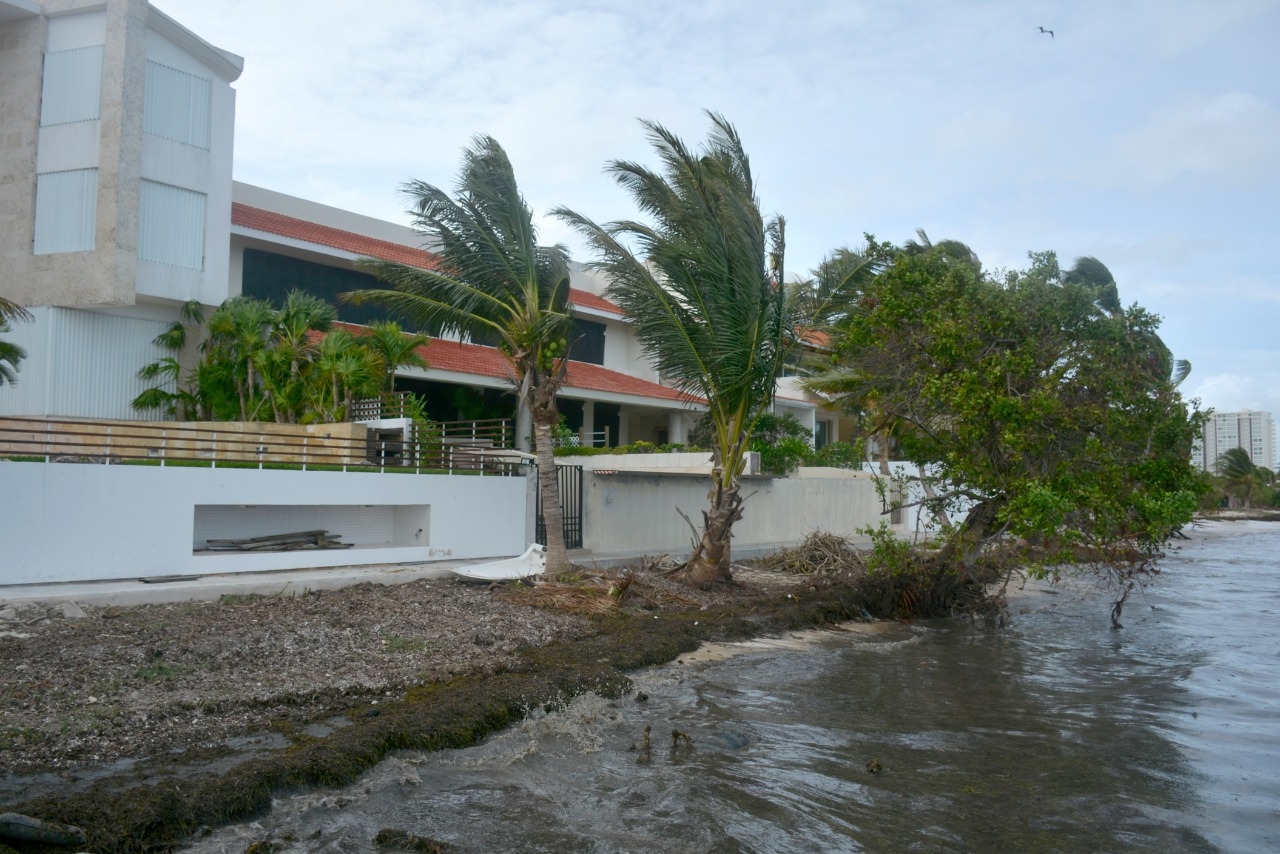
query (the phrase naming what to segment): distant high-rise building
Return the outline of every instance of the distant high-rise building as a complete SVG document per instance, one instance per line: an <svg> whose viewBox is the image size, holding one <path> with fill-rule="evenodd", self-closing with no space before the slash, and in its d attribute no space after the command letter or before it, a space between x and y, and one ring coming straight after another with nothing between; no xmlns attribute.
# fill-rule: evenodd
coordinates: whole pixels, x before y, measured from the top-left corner
<svg viewBox="0 0 1280 854"><path fill-rule="evenodd" d="M1275 470L1277 466L1276 455L1276 435L1274 422L1270 412L1245 410L1237 412L1214 412L1205 423L1203 439L1193 447L1192 462L1200 469L1213 472L1219 455L1232 448L1239 447L1248 452L1250 459L1255 465Z"/></svg>

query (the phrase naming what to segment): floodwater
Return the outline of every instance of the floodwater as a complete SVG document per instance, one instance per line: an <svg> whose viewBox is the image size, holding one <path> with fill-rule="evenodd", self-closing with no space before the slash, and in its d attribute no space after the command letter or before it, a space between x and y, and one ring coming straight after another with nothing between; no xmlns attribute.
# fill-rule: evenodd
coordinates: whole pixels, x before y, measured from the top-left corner
<svg viewBox="0 0 1280 854"><path fill-rule="evenodd" d="M291 795L259 822L220 829L189 846L194 852L239 852L255 841L272 839L280 852L369 852L379 828L396 828L468 852L1133 852L1280 852L1280 524L1233 522L1200 527L1164 561L1162 574L1127 602L1120 631L1110 630L1109 593L1083 581L1011 596L1012 625L988 631L958 620L887 624L790 641L739 645L732 655L705 653L639 675L635 681L648 700L580 698L565 712L535 715L475 748L429 754L404 752L384 762L346 790ZM688 732L694 743L672 747L672 729ZM646 724L653 730L651 753L640 751Z"/></svg>

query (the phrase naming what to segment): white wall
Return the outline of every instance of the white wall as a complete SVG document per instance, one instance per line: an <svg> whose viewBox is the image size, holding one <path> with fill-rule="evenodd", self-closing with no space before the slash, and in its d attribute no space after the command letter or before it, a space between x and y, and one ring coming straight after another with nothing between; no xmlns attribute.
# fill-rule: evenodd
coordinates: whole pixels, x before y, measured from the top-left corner
<svg viewBox="0 0 1280 854"><path fill-rule="evenodd" d="M132 410L129 402L151 384L138 379L137 371L164 354L151 341L169 325L159 320L54 307L31 308L34 322L14 324L4 338L28 351L25 359L20 362L16 385L3 387L0 397L0 415L145 419L152 416ZM148 313L140 306L133 313Z"/></svg>
<svg viewBox="0 0 1280 854"><path fill-rule="evenodd" d="M600 553L635 551L655 555L666 553L682 559L690 550L692 531L677 512L677 508L698 524L709 500L710 476L687 474L649 474L621 471L611 475L584 472L584 547ZM862 473L825 468L811 475L782 478L748 478L743 481L744 517L733 528L733 547L795 545L815 530L853 538L858 529L885 521L872 477ZM906 527L896 525L895 530L905 536Z"/></svg>
<svg viewBox="0 0 1280 854"><path fill-rule="evenodd" d="M0 462L0 544L0 585L214 573L509 556L523 552L526 542L526 478L258 470L59 463ZM261 553L194 553L196 505L316 506L315 528L331 528L347 542L367 543L352 549ZM343 531L323 507L362 505L384 508L391 532L385 538L370 521L379 514L371 511L358 527ZM430 519L419 546L375 546L376 542L404 540L394 530L424 518ZM291 511L282 521L295 526L308 518Z"/></svg>

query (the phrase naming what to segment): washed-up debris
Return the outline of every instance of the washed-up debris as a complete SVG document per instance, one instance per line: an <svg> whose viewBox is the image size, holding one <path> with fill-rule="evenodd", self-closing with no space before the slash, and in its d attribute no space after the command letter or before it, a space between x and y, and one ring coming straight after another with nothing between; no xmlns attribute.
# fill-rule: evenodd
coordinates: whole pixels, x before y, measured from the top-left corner
<svg viewBox="0 0 1280 854"><path fill-rule="evenodd" d="M257 537L236 539L208 539L206 550L211 551L290 551L308 549L340 549L351 548L355 544L339 542L340 534L331 534L326 530L307 531L267 535Z"/></svg>
<svg viewBox="0 0 1280 854"><path fill-rule="evenodd" d="M827 573L866 569L864 558L849 540L834 534L815 532L808 536L796 547L779 551L756 560L755 564L760 568L798 574Z"/></svg>

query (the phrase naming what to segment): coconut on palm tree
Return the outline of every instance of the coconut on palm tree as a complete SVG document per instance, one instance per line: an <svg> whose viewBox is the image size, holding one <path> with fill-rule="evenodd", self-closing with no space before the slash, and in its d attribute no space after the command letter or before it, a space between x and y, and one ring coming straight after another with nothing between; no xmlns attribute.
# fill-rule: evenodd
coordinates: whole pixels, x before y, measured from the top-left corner
<svg viewBox="0 0 1280 854"><path fill-rule="evenodd" d="M552 447L553 429L560 419L555 398L564 381L571 320L568 259L563 246L539 246L530 209L520 194L510 161L501 146L490 136L477 136L465 151L454 198L434 185L417 180L404 185L415 227L427 239L438 260L430 270L387 260L367 259L362 264L390 286L386 289L368 289L344 295L344 300L380 303L424 328L465 335L474 340L494 341L507 362L520 405L527 408L533 424L543 516L546 523L548 572L567 567L556 469Z"/></svg>
<svg viewBox="0 0 1280 854"><path fill-rule="evenodd" d="M632 162L614 161L606 168L653 224L626 220L599 225L567 208L556 212L581 232L600 256L595 266L610 276L606 295L620 305L632 321L632 327L665 382L706 400L712 429L713 480L698 543L682 570L684 580L699 587L730 578L730 540L733 526L743 515L741 479L749 443L760 417L771 409L776 381L795 343L793 313L781 281L785 223L779 216L766 222L762 216L747 155L735 129L720 115L708 113L714 128L702 151L694 151L664 127L650 121L643 124L662 164L661 173Z"/></svg>

